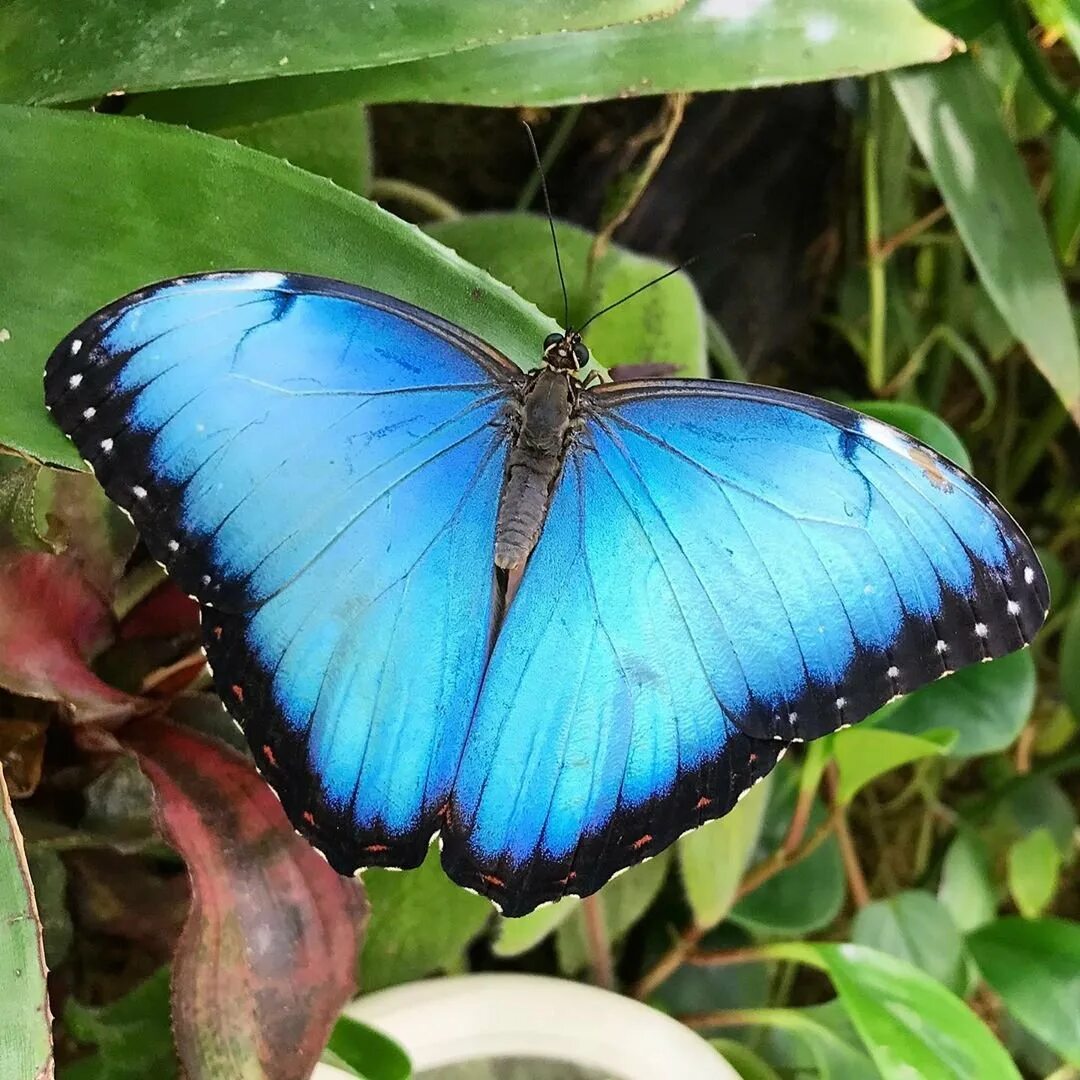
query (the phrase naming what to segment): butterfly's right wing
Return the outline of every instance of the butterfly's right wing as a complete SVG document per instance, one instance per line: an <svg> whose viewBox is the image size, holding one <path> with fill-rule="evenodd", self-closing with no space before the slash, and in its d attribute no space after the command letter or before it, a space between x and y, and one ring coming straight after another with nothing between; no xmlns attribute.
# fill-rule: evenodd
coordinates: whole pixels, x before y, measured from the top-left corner
<svg viewBox="0 0 1080 1080"><path fill-rule="evenodd" d="M491 348L433 316L387 297L327 280L290 275L228 273L165 283L118 301L76 328L53 353L46 374L46 401L114 500L130 512L151 551L201 604L206 649L222 699L244 728L259 767L274 786L293 822L345 873L360 865L416 866L422 859L453 780L488 649L493 616L493 535L506 451L504 409L521 375Z"/></svg>

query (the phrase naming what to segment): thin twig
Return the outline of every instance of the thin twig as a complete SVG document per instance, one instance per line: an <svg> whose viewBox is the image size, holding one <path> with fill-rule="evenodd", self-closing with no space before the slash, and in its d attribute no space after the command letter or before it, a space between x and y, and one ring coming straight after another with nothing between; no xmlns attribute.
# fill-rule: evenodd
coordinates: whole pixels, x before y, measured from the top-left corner
<svg viewBox="0 0 1080 1080"><path fill-rule="evenodd" d="M874 253L878 259L887 260L901 247L909 243L947 216L948 208L943 204L923 216L878 245Z"/></svg>
<svg viewBox="0 0 1080 1080"><path fill-rule="evenodd" d="M830 763L826 773L835 808L837 812L834 818L835 828L850 893L856 906L861 909L871 903L871 896L860 863L844 810L838 804L839 773L834 763Z"/></svg>
<svg viewBox="0 0 1080 1080"><path fill-rule="evenodd" d="M432 220L439 221L455 220L462 216L458 208L438 194L424 187L401 179L377 178L371 182L369 197L374 202L394 201L413 207Z"/></svg>
<svg viewBox="0 0 1080 1080"><path fill-rule="evenodd" d="M615 986L614 974L610 944L607 933L605 914L599 896L594 894L583 899L581 906L588 955L593 981L596 985L604 989L613 990Z"/></svg>

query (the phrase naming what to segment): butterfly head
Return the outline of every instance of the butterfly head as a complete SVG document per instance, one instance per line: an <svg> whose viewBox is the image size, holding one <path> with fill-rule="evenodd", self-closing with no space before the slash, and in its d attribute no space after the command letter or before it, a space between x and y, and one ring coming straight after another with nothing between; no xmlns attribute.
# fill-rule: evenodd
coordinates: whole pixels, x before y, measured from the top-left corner
<svg viewBox="0 0 1080 1080"><path fill-rule="evenodd" d="M580 334L576 331L569 329L560 333L552 333L545 338L543 345L543 362L553 370L572 372L579 370L589 362L589 351L582 341Z"/></svg>

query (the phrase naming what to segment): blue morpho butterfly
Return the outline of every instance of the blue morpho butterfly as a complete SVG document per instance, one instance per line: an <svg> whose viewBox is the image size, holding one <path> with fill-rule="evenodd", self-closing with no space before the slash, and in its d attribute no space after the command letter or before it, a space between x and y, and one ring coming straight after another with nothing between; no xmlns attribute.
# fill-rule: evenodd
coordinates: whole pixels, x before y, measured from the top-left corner
<svg viewBox="0 0 1080 1080"><path fill-rule="evenodd" d="M293 822L342 874L366 866L417 867L438 830L446 873L516 916L566 894L590 895L619 870L657 853L686 831L728 812L747 788L770 771L787 746L858 721L889 700L957 668L1012 652L1030 641L1046 615L1049 587L1030 543L999 503L961 469L909 436L846 408L783 390L711 381L661 379L591 385L576 376L588 355L577 332L552 334L528 374L478 337L404 301L337 281L285 273L228 271L155 284L105 307L64 338L47 362L46 401L112 498L130 513L151 552L202 606L204 644L218 689Z"/></svg>

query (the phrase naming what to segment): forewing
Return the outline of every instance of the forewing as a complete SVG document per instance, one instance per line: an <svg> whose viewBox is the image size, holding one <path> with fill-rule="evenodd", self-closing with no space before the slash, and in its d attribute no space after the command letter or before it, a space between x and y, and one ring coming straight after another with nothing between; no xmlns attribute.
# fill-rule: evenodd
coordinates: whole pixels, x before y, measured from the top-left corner
<svg viewBox="0 0 1080 1080"><path fill-rule="evenodd" d="M1027 643L1042 623L1049 599L1045 578L1029 542L991 495L954 465L906 435L852 411L790 393L707 382L630 384L586 395L587 429L572 449L541 537L507 616L487 673L455 789L444 860L450 872L517 914L565 892L590 893L620 869L660 850L684 831L727 811L747 785L770 769L784 746L857 722L891 698L967 664L1003 655Z"/></svg>
<svg viewBox="0 0 1080 1080"><path fill-rule="evenodd" d="M279 793L290 817L344 873L368 864L417 865L447 798L484 663L493 621L492 567L494 518L505 457L504 408L518 376L506 361L459 329L388 297L325 280L292 275L228 273L165 283L119 301L74 330L53 353L46 372L46 401L114 500L129 511L151 551L202 605L205 648L223 701L245 729L258 765Z"/></svg>

